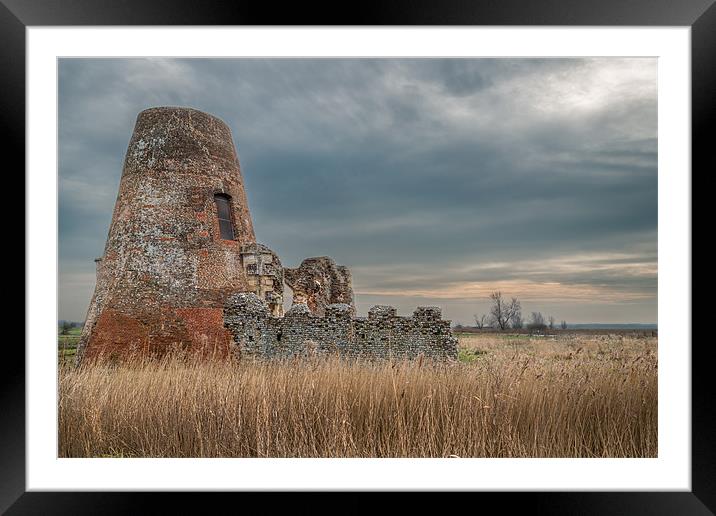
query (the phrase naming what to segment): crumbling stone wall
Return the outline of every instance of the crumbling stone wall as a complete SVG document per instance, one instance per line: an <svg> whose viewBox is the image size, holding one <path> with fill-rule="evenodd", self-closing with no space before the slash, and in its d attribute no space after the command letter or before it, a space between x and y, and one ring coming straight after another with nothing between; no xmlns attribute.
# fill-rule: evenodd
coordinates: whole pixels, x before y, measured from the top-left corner
<svg viewBox="0 0 716 516"><path fill-rule="evenodd" d="M293 291L293 305L305 304L312 313L321 316L325 315L326 307L331 304L348 304L355 315L351 275L347 267L337 265L332 258L324 256L305 259L298 268L284 268L284 275L285 282Z"/></svg>
<svg viewBox="0 0 716 516"><path fill-rule="evenodd" d="M457 340L452 334L449 321L442 319L440 307L418 307L410 318L397 316L395 307L380 305L371 308L367 318L355 318L350 304L331 304L326 306L324 316L319 316L312 312L306 304L294 304L284 317L272 317L266 303L253 293L240 293L232 296L227 301L224 311L224 324L232 335L235 346L233 352L240 356L276 357L287 358L292 356L334 352L342 356L352 358L415 358L419 356L441 360L457 359Z"/></svg>

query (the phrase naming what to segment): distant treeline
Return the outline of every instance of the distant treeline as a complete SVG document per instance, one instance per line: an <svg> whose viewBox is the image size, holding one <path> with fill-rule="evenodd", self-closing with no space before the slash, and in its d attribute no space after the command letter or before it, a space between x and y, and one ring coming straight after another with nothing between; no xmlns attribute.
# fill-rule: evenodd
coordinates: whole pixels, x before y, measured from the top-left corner
<svg viewBox="0 0 716 516"><path fill-rule="evenodd" d="M83 322L72 321L64 320L59 320L58 323L58 327L68 326L71 327L81 327L83 326Z"/></svg>
<svg viewBox="0 0 716 516"><path fill-rule="evenodd" d="M580 329L625 329L648 330L654 330L658 329L658 324L626 323L622 324L606 323L585 323L583 324L569 324L567 328Z"/></svg>
<svg viewBox="0 0 716 516"><path fill-rule="evenodd" d="M526 328L522 328L518 329L512 328L501 330L492 327L478 328L474 326L458 325L453 326L453 331L460 333L490 334L499 333L503 333L507 335L555 335L569 333L575 334L596 335L611 335L615 334L637 336L657 336L658 330L656 327L617 327L614 325L606 325L603 327L575 327L578 325L571 325L565 329L559 328L535 330Z"/></svg>

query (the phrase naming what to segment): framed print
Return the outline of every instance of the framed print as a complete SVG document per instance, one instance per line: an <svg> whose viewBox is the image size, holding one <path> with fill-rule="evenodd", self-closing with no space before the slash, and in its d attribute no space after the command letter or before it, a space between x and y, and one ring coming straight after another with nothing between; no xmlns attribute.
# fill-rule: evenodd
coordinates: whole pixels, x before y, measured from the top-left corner
<svg viewBox="0 0 716 516"><path fill-rule="evenodd" d="M253 6L209 2L199 13L182 2L114 6L81 1L61 10L49 2L2 2L5 137L26 171L26 346L3 364L2 507L8 514L134 512L155 496L185 512L193 500L140 491L204 492L261 491L469 491L558 513L711 514L716 504L711 397L704 347L692 342L691 171L714 168L706 134L713 108L716 9L711 1L672 4L567 2L423 6L362 7L352 20L332 12L262 11Z"/></svg>

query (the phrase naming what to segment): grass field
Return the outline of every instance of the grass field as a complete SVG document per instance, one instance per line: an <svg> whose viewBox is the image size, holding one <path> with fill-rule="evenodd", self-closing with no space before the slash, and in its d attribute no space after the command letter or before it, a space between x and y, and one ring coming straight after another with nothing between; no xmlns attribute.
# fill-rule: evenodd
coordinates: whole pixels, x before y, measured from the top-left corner
<svg viewBox="0 0 716 516"><path fill-rule="evenodd" d="M406 362L350 363L333 358L282 362L185 362L171 358L162 362L76 368L60 364L59 391L59 452L62 457L587 457L655 457L657 453L657 338L625 335L589 335L564 333L554 337L509 336L497 334L460 335L460 361L437 365L419 361Z"/></svg>
<svg viewBox="0 0 716 516"><path fill-rule="evenodd" d="M81 327L74 327L69 329L66 335L58 334L58 358L61 364L66 362L69 363L73 362L75 357L82 329Z"/></svg>

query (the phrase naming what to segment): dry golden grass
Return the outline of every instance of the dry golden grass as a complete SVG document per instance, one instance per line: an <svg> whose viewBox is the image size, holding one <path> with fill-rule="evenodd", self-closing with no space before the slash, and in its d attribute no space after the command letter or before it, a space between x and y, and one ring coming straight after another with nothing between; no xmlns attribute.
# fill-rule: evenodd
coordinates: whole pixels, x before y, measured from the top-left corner
<svg viewBox="0 0 716 516"><path fill-rule="evenodd" d="M442 457L653 457L657 456L657 338L604 337L514 338L481 334L461 337L461 363L435 365L420 361L393 363L350 363L333 358L279 362L185 362L177 359L121 365L96 365L77 369L62 365L59 380L59 456L64 457Z"/></svg>

